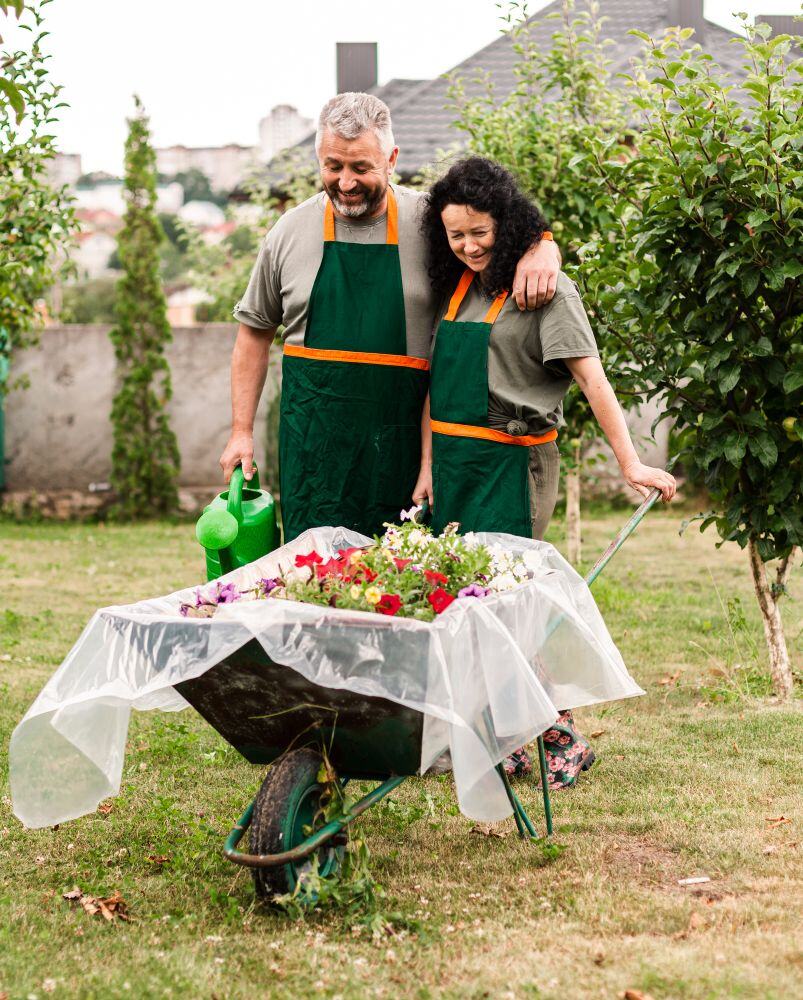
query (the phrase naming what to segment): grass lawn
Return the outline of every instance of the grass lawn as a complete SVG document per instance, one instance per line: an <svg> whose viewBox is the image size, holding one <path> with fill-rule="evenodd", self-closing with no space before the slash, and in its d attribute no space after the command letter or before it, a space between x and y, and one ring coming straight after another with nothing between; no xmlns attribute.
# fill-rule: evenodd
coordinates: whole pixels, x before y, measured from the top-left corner
<svg viewBox="0 0 803 1000"><path fill-rule="evenodd" d="M243 761L194 713L133 715L121 793L108 810L48 830L25 831L9 811L6 752L10 733L97 606L127 602L196 583L203 572L201 555L189 524L124 527L0 524L0 997L286 997L613 998L630 989L658 998L788 998L802 995L801 777L803 773L800 706L778 708L765 695L763 640L744 555L733 545L716 551L714 533L678 535L679 512L654 511L610 565L595 589L609 627L647 697L577 713L583 730L594 737L600 761L575 789L555 796L556 841L567 848L557 860L539 867L539 852L513 835L513 820L501 826L504 838L479 835L456 810L449 776L411 780L358 823L373 853L372 868L394 909L419 920L419 928L374 940L335 914L314 915L299 923L255 905L249 874L222 859L222 840L262 780L259 771ZM129 904L130 923L91 917L61 897L74 886L99 897L118 890ZM627 511L600 510L586 521L586 553L595 555L626 519ZM796 570L784 614L792 655L800 669L803 574ZM538 791L525 780L517 788L533 816L539 816ZM685 888L677 880L705 875L711 881Z"/></svg>

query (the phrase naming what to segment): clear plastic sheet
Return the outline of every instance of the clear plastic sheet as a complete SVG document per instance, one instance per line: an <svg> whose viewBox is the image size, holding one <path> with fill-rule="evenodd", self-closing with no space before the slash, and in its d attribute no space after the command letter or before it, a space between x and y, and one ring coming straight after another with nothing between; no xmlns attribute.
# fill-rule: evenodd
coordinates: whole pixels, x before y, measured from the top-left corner
<svg viewBox="0 0 803 1000"><path fill-rule="evenodd" d="M389 699L425 714L420 767L422 772L449 748L460 808L469 817L483 821L501 820L511 811L494 765L550 726L561 710L643 694L627 671L585 583L551 545L509 535L479 534L479 542L501 546L523 557L534 577L512 590L483 599L458 599L432 623L271 599L223 604L212 619L184 618L179 613L179 604L192 600L195 588L131 605L106 608L95 613L80 638L12 734L10 749L10 781L15 814L29 827L53 825L95 810L100 801L119 792L130 709L180 710L187 705L172 685L199 676L255 637L273 661L296 671L318 685ZM293 563L296 554L316 550L325 557L349 546L369 544L371 540L340 527L308 530L288 545L222 578L245 590L262 577L276 576Z"/></svg>

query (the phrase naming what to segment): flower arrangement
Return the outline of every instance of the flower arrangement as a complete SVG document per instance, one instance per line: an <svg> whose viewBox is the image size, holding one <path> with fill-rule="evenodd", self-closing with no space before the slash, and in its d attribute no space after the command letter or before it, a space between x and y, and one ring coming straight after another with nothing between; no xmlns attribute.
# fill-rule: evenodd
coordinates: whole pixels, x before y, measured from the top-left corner
<svg viewBox="0 0 803 1000"><path fill-rule="evenodd" d="M415 521L416 508L402 514L402 526L388 524L384 535L366 548L346 548L327 560L315 551L297 555L292 564L281 568L278 577L261 579L250 590L239 590L235 584L216 581L205 588L198 588L194 604L181 604L180 613L188 617L212 617L219 606L241 600L282 599L428 621L445 611L455 600L480 599L490 594L512 589L529 578L530 574L523 560L512 555L501 547L480 545L474 534L458 535L456 524L449 525L439 537Z"/></svg>

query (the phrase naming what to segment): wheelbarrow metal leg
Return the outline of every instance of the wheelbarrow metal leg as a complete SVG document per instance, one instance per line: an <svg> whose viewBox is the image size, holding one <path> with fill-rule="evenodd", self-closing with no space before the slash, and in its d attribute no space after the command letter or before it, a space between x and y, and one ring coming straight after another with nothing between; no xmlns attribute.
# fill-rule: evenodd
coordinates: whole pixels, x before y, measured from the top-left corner
<svg viewBox="0 0 803 1000"><path fill-rule="evenodd" d="M537 742L542 794L547 835L551 836L553 832L553 825L550 794L549 787L543 733L537 737Z"/></svg>
<svg viewBox="0 0 803 1000"><path fill-rule="evenodd" d="M504 786L508 798L511 805L518 830L520 836L525 837L529 834L530 837L536 837L537 835L530 819L524 807L511 787L510 782L504 767L504 763L499 763L496 767Z"/></svg>
<svg viewBox="0 0 803 1000"><path fill-rule="evenodd" d="M229 834L224 846L224 855L232 862L249 867L263 867L278 866L302 860L338 834L370 807L378 802L405 780L405 776L391 778L379 785L351 807L348 812L331 821L291 850L271 855L254 855L236 850L237 845L250 825L254 806L253 801Z"/></svg>

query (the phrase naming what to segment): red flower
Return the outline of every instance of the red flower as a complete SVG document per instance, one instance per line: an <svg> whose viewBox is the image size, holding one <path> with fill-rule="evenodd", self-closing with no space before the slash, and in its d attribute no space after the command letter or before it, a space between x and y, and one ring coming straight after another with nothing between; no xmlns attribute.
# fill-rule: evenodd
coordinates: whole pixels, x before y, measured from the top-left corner
<svg viewBox="0 0 803 1000"><path fill-rule="evenodd" d="M428 595L427 600L431 605L436 614L442 613L455 600L454 596L448 593L440 587Z"/></svg>
<svg viewBox="0 0 803 1000"><path fill-rule="evenodd" d="M343 575L344 564L336 558L332 558L326 562L321 562L315 566L315 572L318 579L322 579L328 576L339 578Z"/></svg>
<svg viewBox="0 0 803 1000"><path fill-rule="evenodd" d="M368 582L372 582L377 578L377 573L371 570L369 567L360 565L362 566L358 567L365 577Z"/></svg>
<svg viewBox="0 0 803 1000"><path fill-rule="evenodd" d="M311 566L311 567L318 563L323 563L322 557L317 552L313 551L305 555L300 554L295 557L295 567Z"/></svg>
<svg viewBox="0 0 803 1000"><path fill-rule="evenodd" d="M432 584L444 584L448 583L448 578L443 574L435 571L425 570L424 575L428 582Z"/></svg>
<svg viewBox="0 0 803 1000"><path fill-rule="evenodd" d="M350 547L339 551L338 556L342 561L347 562L354 553L360 553L364 552L364 549L360 547Z"/></svg>
<svg viewBox="0 0 803 1000"><path fill-rule="evenodd" d="M385 594L375 606L376 611L383 614L391 616L397 614L402 605L402 600L398 595L392 594Z"/></svg>
<svg viewBox="0 0 803 1000"><path fill-rule="evenodd" d="M394 556L393 561L398 571L402 572L406 566L412 562L412 559L406 559L395 557Z"/></svg>

